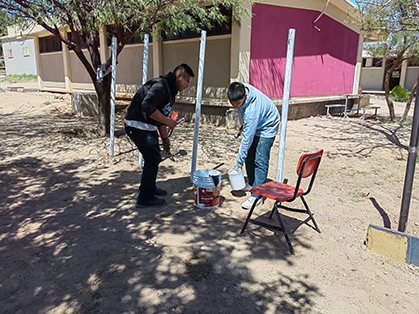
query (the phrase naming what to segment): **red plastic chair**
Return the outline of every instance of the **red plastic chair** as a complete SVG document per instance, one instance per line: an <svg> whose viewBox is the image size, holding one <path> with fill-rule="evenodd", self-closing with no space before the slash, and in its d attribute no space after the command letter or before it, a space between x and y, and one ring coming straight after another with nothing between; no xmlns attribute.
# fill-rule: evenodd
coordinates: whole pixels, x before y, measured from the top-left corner
<svg viewBox="0 0 419 314"><path fill-rule="evenodd" d="M300 158L297 167L298 180L295 187L281 182L274 181L266 183L251 189L250 192L258 195L253 204L250 210L241 232L242 234L244 232L249 222L251 222L261 226L283 232L290 250L291 254L294 254L294 250L290 241L280 214L278 208L305 213L309 215L308 221L311 220L315 227L314 229L320 233L320 230L304 198L305 195L309 194L312 188L317 171L323 154L323 149L310 154L303 154ZM258 200L263 197L275 200L274 205L269 217L270 220L275 212L279 222L280 226L265 223L251 218L253 211ZM291 202L300 197L304 205L305 209L294 209L281 205L282 202ZM303 179L304 179L312 177L305 192L300 186Z"/></svg>

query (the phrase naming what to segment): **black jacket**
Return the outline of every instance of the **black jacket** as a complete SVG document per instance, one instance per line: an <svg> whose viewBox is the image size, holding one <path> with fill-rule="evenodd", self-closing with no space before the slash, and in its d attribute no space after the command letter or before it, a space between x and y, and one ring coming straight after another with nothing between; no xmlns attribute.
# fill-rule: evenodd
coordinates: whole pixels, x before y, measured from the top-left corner
<svg viewBox="0 0 419 314"><path fill-rule="evenodd" d="M149 116L158 110L167 117L175 102L175 97L178 91L177 88L177 79L174 73L170 72L169 74L151 80L142 85L135 95L127 111L125 119L130 120L134 120L158 126L162 124Z"/></svg>

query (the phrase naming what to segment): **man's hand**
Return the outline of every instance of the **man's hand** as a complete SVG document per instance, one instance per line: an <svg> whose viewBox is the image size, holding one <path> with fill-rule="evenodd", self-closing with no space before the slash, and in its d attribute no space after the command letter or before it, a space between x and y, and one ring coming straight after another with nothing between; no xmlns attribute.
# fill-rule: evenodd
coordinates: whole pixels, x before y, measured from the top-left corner
<svg viewBox="0 0 419 314"><path fill-rule="evenodd" d="M170 154L170 142L169 138L165 138L163 139L162 137L163 145L163 152L166 154Z"/></svg>
<svg viewBox="0 0 419 314"><path fill-rule="evenodd" d="M162 123L169 127L170 129L174 129L177 125L177 122L165 116L158 110L157 110L152 114L150 115L150 119L151 117L152 119Z"/></svg>
<svg viewBox="0 0 419 314"><path fill-rule="evenodd" d="M166 122L165 120L165 124L171 129L173 129L177 126L177 122L169 118L168 117Z"/></svg>
<svg viewBox="0 0 419 314"><path fill-rule="evenodd" d="M230 169L233 170L240 168L242 168L238 166L236 162Z"/></svg>

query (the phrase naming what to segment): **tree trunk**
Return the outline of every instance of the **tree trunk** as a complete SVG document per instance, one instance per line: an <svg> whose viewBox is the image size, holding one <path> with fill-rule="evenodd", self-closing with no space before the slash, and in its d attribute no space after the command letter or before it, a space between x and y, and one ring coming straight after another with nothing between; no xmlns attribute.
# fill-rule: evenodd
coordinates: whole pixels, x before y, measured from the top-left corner
<svg viewBox="0 0 419 314"><path fill-rule="evenodd" d="M409 97L408 101L407 101L405 109L403 115L401 119L401 122L405 121L406 119L411 106L411 104L415 95L417 91L418 83L418 81L416 81L410 94Z"/></svg>
<svg viewBox="0 0 419 314"><path fill-rule="evenodd" d="M99 104L99 116L97 130L98 135L102 136L109 135L110 131L110 100L111 78L111 74L106 75L101 83L96 83L95 88L98 96Z"/></svg>
<svg viewBox="0 0 419 314"><path fill-rule="evenodd" d="M394 104L390 97L390 93L389 86L391 76L394 70L397 66L397 59L396 59L393 64L393 65L387 72L385 78L384 86L385 92L385 98L389 109L390 119L393 123L394 122L396 118L395 115Z"/></svg>

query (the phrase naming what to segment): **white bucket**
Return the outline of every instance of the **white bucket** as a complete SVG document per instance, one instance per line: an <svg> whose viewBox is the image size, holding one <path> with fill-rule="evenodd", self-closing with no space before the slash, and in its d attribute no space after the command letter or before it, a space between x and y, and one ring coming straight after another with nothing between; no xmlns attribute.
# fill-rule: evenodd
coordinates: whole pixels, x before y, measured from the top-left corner
<svg viewBox="0 0 419 314"><path fill-rule="evenodd" d="M228 171L229 180L232 188L234 190L242 190L246 185L244 178L243 173L241 168L233 168Z"/></svg>
<svg viewBox="0 0 419 314"><path fill-rule="evenodd" d="M221 172L216 170L210 170L207 169L203 170L196 170L193 174L194 194L195 206L199 208L206 209L210 209L218 207L220 200L221 176Z"/></svg>

